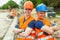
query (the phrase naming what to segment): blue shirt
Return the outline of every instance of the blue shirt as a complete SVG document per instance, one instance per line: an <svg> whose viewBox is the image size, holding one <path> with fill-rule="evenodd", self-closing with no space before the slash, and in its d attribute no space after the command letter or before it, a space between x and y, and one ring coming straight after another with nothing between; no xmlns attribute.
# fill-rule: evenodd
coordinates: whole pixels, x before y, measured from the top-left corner
<svg viewBox="0 0 60 40"><path fill-rule="evenodd" d="M41 29L44 25L45 24L41 21L37 20L35 24L35 26L37 29ZM42 32L46 35L48 35L48 33L44 32Z"/></svg>
<svg viewBox="0 0 60 40"><path fill-rule="evenodd" d="M35 28L35 20L32 20L28 25L28 27L33 28Z"/></svg>
<svg viewBox="0 0 60 40"><path fill-rule="evenodd" d="M44 25L45 24L41 21L37 20L35 23L35 27L38 29L41 29Z"/></svg>
<svg viewBox="0 0 60 40"><path fill-rule="evenodd" d="M18 23L15 27L15 28L19 28Z"/></svg>
<svg viewBox="0 0 60 40"><path fill-rule="evenodd" d="M35 27L35 20L32 20L28 25L28 27L33 28ZM19 28L18 24L17 26L16 24L15 28Z"/></svg>

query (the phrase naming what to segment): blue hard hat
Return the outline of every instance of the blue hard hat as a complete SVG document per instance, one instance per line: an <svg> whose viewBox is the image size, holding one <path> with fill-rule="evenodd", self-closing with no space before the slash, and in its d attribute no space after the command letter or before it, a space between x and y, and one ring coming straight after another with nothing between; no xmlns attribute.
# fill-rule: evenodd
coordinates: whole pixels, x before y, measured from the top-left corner
<svg viewBox="0 0 60 40"><path fill-rule="evenodd" d="M36 7L36 10L37 12L44 11L46 12L47 10L47 8L45 4L42 3L40 4Z"/></svg>

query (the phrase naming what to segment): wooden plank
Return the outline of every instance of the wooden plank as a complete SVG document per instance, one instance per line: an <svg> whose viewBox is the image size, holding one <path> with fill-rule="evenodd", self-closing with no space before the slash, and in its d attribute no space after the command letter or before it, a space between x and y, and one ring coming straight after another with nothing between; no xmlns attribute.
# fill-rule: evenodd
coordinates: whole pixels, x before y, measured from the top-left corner
<svg viewBox="0 0 60 40"><path fill-rule="evenodd" d="M9 27L12 22L12 20L7 17L8 13L0 13L0 31L1 29L0 34L0 40L2 40L2 39L7 31ZM2 17L2 15L3 15L3 16Z"/></svg>
<svg viewBox="0 0 60 40"><path fill-rule="evenodd" d="M14 29L16 24L17 24L17 17L15 17L11 25L4 38L2 39L5 40L14 40L14 36L13 29Z"/></svg>

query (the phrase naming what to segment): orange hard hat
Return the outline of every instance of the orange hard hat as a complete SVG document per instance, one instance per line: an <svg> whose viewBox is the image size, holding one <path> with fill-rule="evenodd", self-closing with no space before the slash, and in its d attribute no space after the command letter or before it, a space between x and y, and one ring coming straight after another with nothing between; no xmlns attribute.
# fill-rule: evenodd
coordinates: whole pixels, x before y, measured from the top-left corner
<svg viewBox="0 0 60 40"><path fill-rule="evenodd" d="M34 9L32 8L34 8L34 4L30 1L26 1L24 4L24 8Z"/></svg>

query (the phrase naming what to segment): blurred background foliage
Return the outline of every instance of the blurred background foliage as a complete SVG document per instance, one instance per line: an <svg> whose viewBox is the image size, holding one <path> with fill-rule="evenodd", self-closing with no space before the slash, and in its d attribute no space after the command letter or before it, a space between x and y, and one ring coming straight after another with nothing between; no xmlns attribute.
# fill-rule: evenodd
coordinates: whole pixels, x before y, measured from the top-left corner
<svg viewBox="0 0 60 40"><path fill-rule="evenodd" d="M47 7L54 7L54 12L55 10L58 14L59 16L60 12L60 0L29 0L33 2L35 9L38 4L43 3L47 5ZM13 0L9 0L8 2L1 7L0 8L1 9L7 9L18 8L23 9L23 5L26 1L30 1L28 0L21 0L19 5L15 2ZM19 0L17 0L17 1L18 1Z"/></svg>
<svg viewBox="0 0 60 40"><path fill-rule="evenodd" d="M0 8L0 9L4 9L15 8L19 8L19 5L15 2L11 0L8 1L8 2L1 7Z"/></svg>

